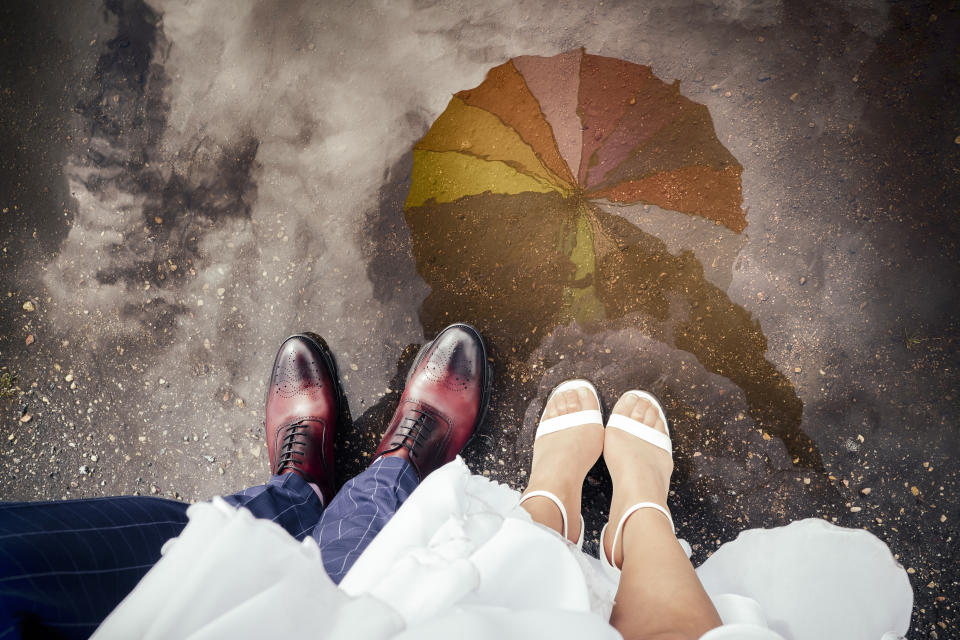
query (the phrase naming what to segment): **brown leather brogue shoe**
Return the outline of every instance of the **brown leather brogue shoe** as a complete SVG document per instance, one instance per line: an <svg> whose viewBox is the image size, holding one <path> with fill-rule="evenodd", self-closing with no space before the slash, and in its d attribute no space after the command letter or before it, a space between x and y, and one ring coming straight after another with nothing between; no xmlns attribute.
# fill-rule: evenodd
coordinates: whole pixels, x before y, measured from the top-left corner
<svg viewBox="0 0 960 640"><path fill-rule="evenodd" d="M313 334L298 334L285 339L277 353L267 393L265 427L268 453L272 474L296 473L319 488L325 505L333 498L335 485L333 450L336 426L342 394L337 375L335 360L322 338Z"/></svg>
<svg viewBox="0 0 960 640"><path fill-rule="evenodd" d="M476 329L466 324L454 324L443 329L434 340L421 349L408 375L404 391L375 456L398 456L406 458L414 468L421 480L438 467L454 459L466 445L485 417L489 404L492 375L483 340Z"/></svg>

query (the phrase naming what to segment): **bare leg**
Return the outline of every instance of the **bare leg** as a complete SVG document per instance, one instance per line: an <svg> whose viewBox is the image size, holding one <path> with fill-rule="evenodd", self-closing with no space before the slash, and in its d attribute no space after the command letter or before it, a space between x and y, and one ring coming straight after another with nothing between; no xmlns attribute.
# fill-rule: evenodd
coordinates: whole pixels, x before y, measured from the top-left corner
<svg viewBox="0 0 960 640"><path fill-rule="evenodd" d="M568 539L574 543L580 535L580 518L582 485L587 473L600 456L603 446L603 426L598 422L545 435L535 441L529 483L524 493L536 490L546 490L555 494L564 505L568 516ZM583 410L599 409L598 403L588 389L580 388L557 393L552 397L545 408L543 418L547 419ZM524 502L521 506L528 511L534 520L558 532L562 532L562 518L559 510L548 498L534 497Z"/></svg>
<svg viewBox="0 0 960 640"><path fill-rule="evenodd" d="M719 617L664 515L653 509L641 509L627 519L613 556L611 551L616 525L627 508L638 502L649 501L666 507L670 476L674 463L668 453L619 429L610 428L605 431L603 454L614 484L609 523L603 541L603 550L623 571L610 622L627 640L682 640L699 638L705 632L721 624ZM612 410L665 432L665 427L652 403L632 395L624 395Z"/></svg>

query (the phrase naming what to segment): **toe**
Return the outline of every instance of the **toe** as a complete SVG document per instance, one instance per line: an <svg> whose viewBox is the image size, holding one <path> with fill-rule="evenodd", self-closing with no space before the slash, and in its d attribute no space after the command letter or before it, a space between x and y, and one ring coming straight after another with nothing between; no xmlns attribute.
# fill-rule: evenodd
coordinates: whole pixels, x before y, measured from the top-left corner
<svg viewBox="0 0 960 640"><path fill-rule="evenodd" d="M563 393L557 393L552 395L548 402L544 412L544 418L552 418L567 413L566 403L566 399Z"/></svg>
<svg viewBox="0 0 960 640"><path fill-rule="evenodd" d="M656 406L650 401L644 398L638 398L637 403L634 408L633 412L635 416L640 416L633 418L646 425L650 426L659 431L665 433L666 431L666 426L661 418Z"/></svg>
<svg viewBox="0 0 960 640"><path fill-rule="evenodd" d="M631 419L651 427L663 433L667 433L666 426L660 415L655 404L651 401L647 399L628 392L619 399L613 410L613 413L624 415Z"/></svg>
<svg viewBox="0 0 960 640"><path fill-rule="evenodd" d="M599 410L599 403L589 388L584 386L565 390L555 393L551 397L544 410L543 418L547 419L584 410Z"/></svg>
<svg viewBox="0 0 960 640"><path fill-rule="evenodd" d="M634 410L638 404L639 398L633 394L627 393L620 397L613 409L612 413L620 414L625 416L632 417Z"/></svg>
<svg viewBox="0 0 960 640"><path fill-rule="evenodd" d="M655 406L649 400L640 398L637 401L631 413L631 418L646 425L654 428L661 432L665 432L664 425Z"/></svg>
<svg viewBox="0 0 960 640"><path fill-rule="evenodd" d="M598 410L600 407L597 399L588 387L580 387L573 391L577 395L578 410Z"/></svg>

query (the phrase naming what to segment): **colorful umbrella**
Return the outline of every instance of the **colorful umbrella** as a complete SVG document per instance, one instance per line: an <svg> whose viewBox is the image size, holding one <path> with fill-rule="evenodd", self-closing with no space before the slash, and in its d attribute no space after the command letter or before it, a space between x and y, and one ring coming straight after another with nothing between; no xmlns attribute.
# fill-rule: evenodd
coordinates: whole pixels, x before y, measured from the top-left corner
<svg viewBox="0 0 960 640"><path fill-rule="evenodd" d="M710 219L738 233L747 225L741 206L741 166L717 140L707 108L680 95L678 83L668 85L654 76L649 67L576 50L551 57L521 56L492 69L479 87L457 93L414 150L412 182L406 205L407 218L413 227L437 212L437 205L454 204L443 213L466 221L465 212L469 208L472 223L485 223L484 209L503 206L500 196L524 196L529 215L539 211L541 215L518 224L539 226L534 235L553 234L552 240L530 249L557 270L554 275L567 279L560 294L569 315L585 322L604 315L594 284L597 259L615 239L604 237L597 224L595 201L648 204ZM520 242L515 221L507 231ZM566 260L548 250L551 244Z"/></svg>
<svg viewBox="0 0 960 640"><path fill-rule="evenodd" d="M518 396L500 408L508 425L512 408L531 393L528 387L541 371L534 353L544 334L575 319L588 331L616 330L624 325L641 325L647 335L695 355L707 370L730 379L743 390L751 417L759 428L782 439L793 458L805 467L822 468L816 445L800 430L802 403L787 379L765 358L766 340L758 323L705 276L704 269L692 252L672 253L663 241L607 210L605 203L644 203L707 220L739 234L746 226L741 193L741 166L718 141L707 108L682 96L676 83L669 85L654 77L649 67L575 51L551 57L521 56L491 70L482 85L456 94L413 152L413 171L405 212L418 272L431 289L419 312L427 334L457 319L476 323L498 351L500 397Z"/></svg>

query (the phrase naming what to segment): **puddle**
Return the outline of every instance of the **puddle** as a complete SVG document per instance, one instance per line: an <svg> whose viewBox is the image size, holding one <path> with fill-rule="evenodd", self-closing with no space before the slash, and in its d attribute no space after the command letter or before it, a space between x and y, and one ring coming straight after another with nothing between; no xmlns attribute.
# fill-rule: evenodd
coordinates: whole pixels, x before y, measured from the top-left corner
<svg viewBox="0 0 960 640"><path fill-rule="evenodd" d="M524 56L493 69L480 87L458 93L414 150L412 176L404 211L417 271L431 289L419 312L427 337L453 321L471 321L486 335L496 359L495 404L488 440L494 458L509 451L499 440L525 423L517 411L543 392L538 386L549 366L539 348L555 331L572 326L585 335L598 336L636 327L646 337L693 356L706 372L728 379L743 395L746 413L757 433L782 441L793 465L821 471L822 461L816 446L800 428L803 405L791 383L765 358L767 341L752 314L734 303L715 282L729 280L717 267L730 268L740 246L746 219L741 207L740 165L717 140L707 108L681 96L678 85L660 82L646 66L574 51L549 58ZM665 229L672 246L658 237L655 217L641 228L616 210L645 205L699 221L692 248L678 250L677 232ZM599 373L586 361L575 374L591 378ZM697 254L713 256L706 271ZM557 359L578 357L575 352L552 354ZM659 392L670 395L669 383Z"/></svg>

